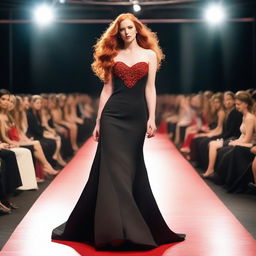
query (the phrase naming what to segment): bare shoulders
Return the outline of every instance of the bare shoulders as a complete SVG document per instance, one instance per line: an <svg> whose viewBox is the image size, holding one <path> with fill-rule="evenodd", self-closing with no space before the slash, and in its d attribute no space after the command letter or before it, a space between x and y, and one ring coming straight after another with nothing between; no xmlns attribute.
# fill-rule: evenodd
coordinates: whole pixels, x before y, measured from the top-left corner
<svg viewBox="0 0 256 256"><path fill-rule="evenodd" d="M251 114L253 113L248 113L248 115L246 115L245 120L250 122L255 120L256 119L255 115Z"/></svg>

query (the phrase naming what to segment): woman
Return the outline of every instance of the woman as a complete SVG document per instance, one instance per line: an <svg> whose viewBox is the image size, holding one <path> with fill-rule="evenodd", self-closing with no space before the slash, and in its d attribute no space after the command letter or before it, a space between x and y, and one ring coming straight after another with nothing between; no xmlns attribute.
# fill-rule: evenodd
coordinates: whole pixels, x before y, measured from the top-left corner
<svg viewBox="0 0 256 256"><path fill-rule="evenodd" d="M211 104L212 110L214 114L216 117L216 121L214 121L208 126L212 129L209 129L208 131L196 134L192 140L190 144L190 158L191 160L196 162L198 167L202 167L201 164L203 161L200 157L199 153L201 149L200 148L200 144L205 142L204 141L208 142L210 138L213 138L221 134L223 130L223 125L225 118L225 113L223 103L223 94L221 93L217 93L212 96L211 100Z"/></svg>
<svg viewBox="0 0 256 256"><path fill-rule="evenodd" d="M58 154L59 150L54 135L53 135L42 126L42 122L40 112L42 105L42 100L41 96L37 95L35 95L31 97L30 108L26 113L27 115L28 127L26 135L30 138L32 138L39 141L41 145L45 155L48 162L52 164L56 164L56 155Z"/></svg>
<svg viewBox="0 0 256 256"><path fill-rule="evenodd" d="M93 133L93 138L99 143L92 167L89 179L79 200L67 222L57 228L53 231L52 238L58 240L85 241L93 245L99 250L105 250L113 248L120 249L152 249L161 244L183 241L185 236L174 233L167 226L158 208L150 188L143 156L143 145L146 133L148 138L153 137L156 131L155 118L156 95L155 88L155 79L156 71L163 57L161 50L157 43L156 35L131 14L120 14L112 23L95 46L94 61L92 67L97 76L105 82L101 93L96 123Z"/></svg>
<svg viewBox="0 0 256 256"><path fill-rule="evenodd" d="M238 111L242 113L243 117L241 126L240 127L241 134L239 138L236 139L229 142L228 145L219 149L218 152L215 168L215 177L219 185L220 184L225 184L228 189L232 187L234 182L241 173L240 163L244 163L244 150L249 152L249 148L256 142L256 119L255 115L251 113L253 103L250 94L245 91L240 91L236 93L236 107ZM233 158L235 154L237 158ZM245 163L243 167L246 165Z"/></svg>
<svg viewBox="0 0 256 256"><path fill-rule="evenodd" d="M14 125L13 120L10 116L9 113L11 102L13 100L13 96L9 94L3 94L1 98L0 105L0 135L2 141L11 145L11 150L15 153L17 160L19 170L22 182L22 186L17 189L21 190L25 190L36 189L38 188L35 175L35 171L32 157L30 149L24 148L20 148L18 143L9 139L8 134L13 132ZM6 101L3 100L6 99Z"/></svg>
<svg viewBox="0 0 256 256"><path fill-rule="evenodd" d="M32 153L36 160L38 160L40 163L45 176L58 174L58 171L54 170L50 164L47 160L42 149L40 142L37 140L32 140L26 136L27 127L26 118L25 120L26 115L24 111L22 103L22 99L18 96L11 95L11 99L9 105L9 117L12 121L12 125L6 125L4 132L3 130L4 137L4 141L13 145L24 147L29 149ZM42 181L38 176L36 181ZM27 161L24 163L28 165Z"/></svg>
<svg viewBox="0 0 256 256"><path fill-rule="evenodd" d="M69 133L70 141L72 148L73 152L75 152L78 150L77 139L77 128L76 124L73 123L68 121L69 120L65 120L64 108L66 99L66 96L63 94L59 94L56 96L55 105L51 110L51 113L53 120L54 123L67 129Z"/></svg>
<svg viewBox="0 0 256 256"><path fill-rule="evenodd" d="M56 108L56 95L54 94L50 94L48 98L48 103L46 109L48 118L48 125L53 128L60 137L61 139L61 155L62 155L64 159L70 159L74 152L73 153L72 147L70 142L70 138L69 134L68 129L63 127L64 126L59 125L55 122L54 121L52 113L52 110Z"/></svg>
<svg viewBox="0 0 256 256"><path fill-rule="evenodd" d="M242 120L242 114L235 107L235 93L228 91L224 93L224 104L225 108L226 116L223 127L223 131L221 135L211 138L207 141L200 145L200 151L198 152L201 156L200 159L208 160L208 166L205 172L202 176L204 178L209 178L214 172L214 167L217 155L217 150L225 145L232 139L238 138L240 134L239 128L241 124ZM209 145L209 150L207 149ZM208 158L206 154L207 154L208 152Z"/></svg>
<svg viewBox="0 0 256 256"><path fill-rule="evenodd" d="M55 129L55 128L53 125L52 118L50 114L50 112L48 108L48 98L45 94L45 96L42 96L42 105L40 111L41 123L43 127L48 134L50 134L46 137L49 138L54 139L56 143L56 148L55 152L53 156L53 159L57 161L58 164L62 167L63 167L67 164L63 159L62 155L61 154L62 142L61 138ZM51 124L53 126L50 126L50 122Z"/></svg>

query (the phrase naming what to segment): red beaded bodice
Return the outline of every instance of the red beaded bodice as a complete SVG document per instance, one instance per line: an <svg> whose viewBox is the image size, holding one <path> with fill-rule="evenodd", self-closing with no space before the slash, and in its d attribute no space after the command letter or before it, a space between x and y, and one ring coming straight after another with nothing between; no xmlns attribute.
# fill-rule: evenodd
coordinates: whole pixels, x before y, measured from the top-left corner
<svg viewBox="0 0 256 256"><path fill-rule="evenodd" d="M12 140L17 141L21 140L20 139L17 127L13 126L9 127L9 128L7 132L8 137Z"/></svg>
<svg viewBox="0 0 256 256"><path fill-rule="evenodd" d="M132 88L137 82L139 80L145 76L148 72L148 63L144 62L138 62L131 66L128 66L124 63L120 61L118 61L114 64L113 71L114 75L115 75L121 79L122 79L124 83L128 88Z"/></svg>

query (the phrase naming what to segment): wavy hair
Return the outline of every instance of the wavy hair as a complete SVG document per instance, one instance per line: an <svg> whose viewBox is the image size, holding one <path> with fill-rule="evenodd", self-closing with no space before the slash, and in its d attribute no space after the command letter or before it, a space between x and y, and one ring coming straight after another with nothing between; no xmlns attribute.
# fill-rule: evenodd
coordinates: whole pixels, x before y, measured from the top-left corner
<svg viewBox="0 0 256 256"><path fill-rule="evenodd" d="M123 20L127 19L131 20L134 24L137 31L136 39L139 46L146 49L150 49L155 52L157 57L158 67L159 68L162 60L164 59L164 55L158 43L159 43L156 33L151 31L147 26L139 21L133 14L129 13L125 13L119 15L109 26L107 29L98 40L96 44L93 46L94 50L94 61L91 66L94 72L104 83L109 81L114 63L114 57L117 56L119 50L124 48L124 43L119 34L119 28L120 24Z"/></svg>

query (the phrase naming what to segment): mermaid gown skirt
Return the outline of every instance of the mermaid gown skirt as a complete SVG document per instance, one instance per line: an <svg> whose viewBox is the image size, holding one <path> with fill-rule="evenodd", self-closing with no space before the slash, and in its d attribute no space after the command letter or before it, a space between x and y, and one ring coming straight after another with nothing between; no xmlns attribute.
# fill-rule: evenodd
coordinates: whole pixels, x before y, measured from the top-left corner
<svg viewBox="0 0 256 256"><path fill-rule="evenodd" d="M112 94L106 103L101 115L100 126L100 136L96 152L87 183L76 205L66 223L54 229L52 235L52 239L83 242L94 245L97 249L106 248L115 240L124 240L135 248L150 249L162 244L183 241L185 235L175 233L169 229L160 212L151 190L143 157L143 146L147 127L148 113L145 95L145 91L148 69L148 64L141 61L130 67L121 62L116 62L113 69L113 78L114 88Z"/></svg>

